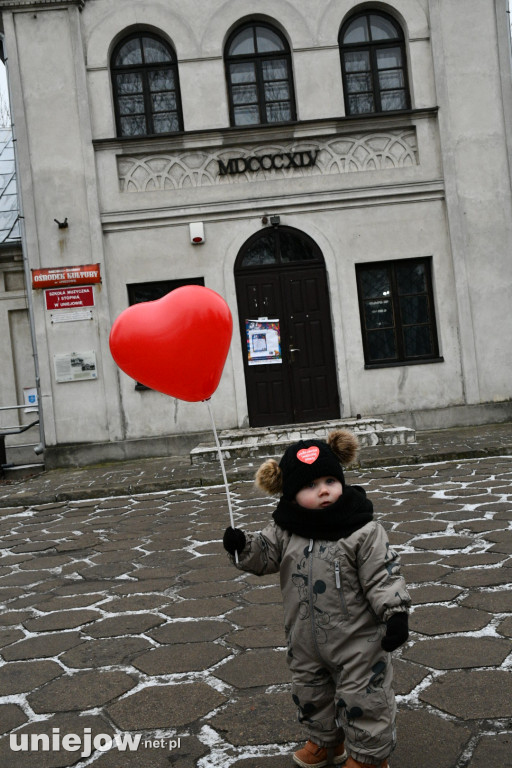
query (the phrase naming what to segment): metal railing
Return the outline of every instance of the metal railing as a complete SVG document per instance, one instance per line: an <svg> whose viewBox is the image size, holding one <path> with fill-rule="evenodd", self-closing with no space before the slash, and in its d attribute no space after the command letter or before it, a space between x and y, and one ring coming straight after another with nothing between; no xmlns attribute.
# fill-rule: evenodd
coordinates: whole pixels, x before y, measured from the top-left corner
<svg viewBox="0 0 512 768"><path fill-rule="evenodd" d="M39 418L28 424L0 427L0 467L5 468L13 466L12 464L7 464L5 440L9 435L20 434L39 424ZM39 413L37 408L25 405L7 406L0 407L0 411L19 410L24 410L30 412ZM41 443L28 443L22 447L33 447L36 454L41 454L43 449Z"/></svg>

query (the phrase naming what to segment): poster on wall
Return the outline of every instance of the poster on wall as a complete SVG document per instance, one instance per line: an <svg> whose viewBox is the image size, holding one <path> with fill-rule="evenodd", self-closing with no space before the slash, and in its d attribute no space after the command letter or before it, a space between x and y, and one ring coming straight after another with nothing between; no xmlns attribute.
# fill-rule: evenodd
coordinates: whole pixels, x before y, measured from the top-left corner
<svg viewBox="0 0 512 768"><path fill-rule="evenodd" d="M278 319L269 320L267 319L260 319L256 320L245 320L248 361L248 365L278 364L282 363L280 331L280 323Z"/></svg>
<svg viewBox="0 0 512 768"><path fill-rule="evenodd" d="M57 383L77 381L97 378L96 357L94 350L89 351L58 354L54 355L54 361L55 375Z"/></svg>

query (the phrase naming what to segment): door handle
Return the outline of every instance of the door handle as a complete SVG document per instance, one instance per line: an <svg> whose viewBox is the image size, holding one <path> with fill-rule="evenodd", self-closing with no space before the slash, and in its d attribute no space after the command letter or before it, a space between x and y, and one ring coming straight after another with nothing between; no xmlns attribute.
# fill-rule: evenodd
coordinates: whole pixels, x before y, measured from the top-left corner
<svg viewBox="0 0 512 768"><path fill-rule="evenodd" d="M302 351L298 348L296 348L289 346L290 359L293 364L294 360L295 362L294 353Z"/></svg>

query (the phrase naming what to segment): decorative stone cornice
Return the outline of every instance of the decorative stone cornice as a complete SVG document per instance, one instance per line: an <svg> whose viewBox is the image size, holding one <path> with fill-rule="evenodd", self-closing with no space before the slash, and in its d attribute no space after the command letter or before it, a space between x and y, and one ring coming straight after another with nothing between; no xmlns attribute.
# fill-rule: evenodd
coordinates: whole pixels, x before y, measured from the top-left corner
<svg viewBox="0 0 512 768"><path fill-rule="evenodd" d="M31 10L43 10L52 7L62 7L77 6L81 10L85 4L85 0L0 0L0 11L13 10L13 11L20 10L24 11Z"/></svg>

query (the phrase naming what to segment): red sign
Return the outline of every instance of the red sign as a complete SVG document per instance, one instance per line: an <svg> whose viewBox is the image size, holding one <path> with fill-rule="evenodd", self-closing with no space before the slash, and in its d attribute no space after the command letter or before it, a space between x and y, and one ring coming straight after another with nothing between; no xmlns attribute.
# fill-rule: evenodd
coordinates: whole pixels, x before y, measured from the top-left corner
<svg viewBox="0 0 512 768"><path fill-rule="evenodd" d="M79 285L101 283L100 268L100 263L95 264L91 264L69 267L42 269L32 269L32 288L34 289L51 287L63 285Z"/></svg>
<svg viewBox="0 0 512 768"><path fill-rule="evenodd" d="M76 287L45 290L45 294L46 310L52 310L65 309L94 306L93 286L87 286L85 287Z"/></svg>

